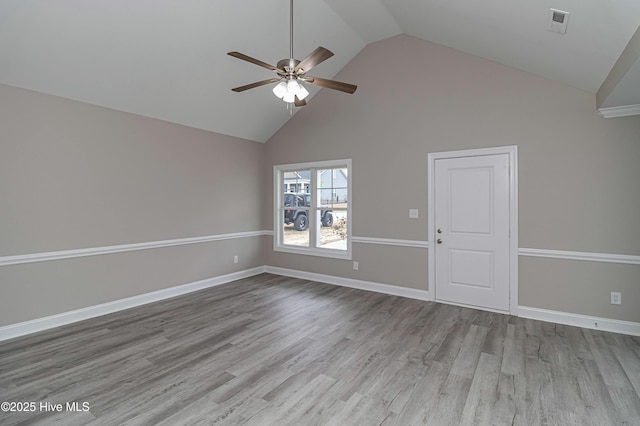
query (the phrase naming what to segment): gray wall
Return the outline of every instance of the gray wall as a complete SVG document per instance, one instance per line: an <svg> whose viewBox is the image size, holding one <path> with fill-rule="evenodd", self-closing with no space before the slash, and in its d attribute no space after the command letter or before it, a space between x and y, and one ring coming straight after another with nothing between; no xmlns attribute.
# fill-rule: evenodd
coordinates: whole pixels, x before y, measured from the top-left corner
<svg viewBox="0 0 640 426"><path fill-rule="evenodd" d="M265 145L0 85L0 256L5 256L272 229L272 165L352 157L354 236L427 240L427 153L432 152L503 145L519 145L520 247L619 254L640 255L640 117L604 119L596 115L594 95L450 49L402 35L367 46L336 78L360 85L354 96L323 90ZM271 236L240 239L72 259L0 267L0 326L103 303L266 264L419 289L427 289L427 249L353 243L354 260L360 261L360 271L353 271L348 261L272 252ZM519 257L520 305L640 322L640 266L526 257ZM622 291L623 305L609 305L609 291ZM408 208L420 208L419 220L408 219ZM233 253L240 256L240 264L232 264Z"/></svg>
<svg viewBox="0 0 640 426"><path fill-rule="evenodd" d="M594 95L486 60L407 36L399 36L369 45L337 75L335 79L359 84L354 96L323 90L267 143L264 193L272 193L272 165L339 158L353 158L353 236L427 240L427 154L433 152L517 144L519 151L519 247L526 248L640 255L640 116L604 120L596 113ZM519 257L519 305L640 322L640 266L632 265ZM266 242L267 264L277 266L427 290L427 249L353 244L353 256L360 264L359 271L352 271L351 262L272 252ZM266 198L263 227L272 228L272 199ZM609 304L609 291L622 291L624 304L615 307ZM408 208L420 208L420 220L408 219ZM384 197L366 196L383 193Z"/></svg>
<svg viewBox="0 0 640 426"><path fill-rule="evenodd" d="M18 255L261 230L262 187L264 144L212 133L7 86L0 85L0 256ZM0 326L72 310L263 265L260 236L233 240L64 260L0 267ZM239 255L240 263L233 264L233 254Z"/></svg>

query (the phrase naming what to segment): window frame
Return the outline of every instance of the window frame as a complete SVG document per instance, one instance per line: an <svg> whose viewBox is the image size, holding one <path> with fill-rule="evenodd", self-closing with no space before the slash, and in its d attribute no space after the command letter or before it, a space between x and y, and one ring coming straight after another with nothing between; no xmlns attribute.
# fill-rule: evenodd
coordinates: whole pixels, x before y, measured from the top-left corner
<svg viewBox="0 0 640 426"><path fill-rule="evenodd" d="M274 205L273 209L274 219L274 227L273 250L279 252L299 254L341 259L352 260L352 159L347 159L275 165L273 166L274 192ZM347 223L346 250L317 247L320 235L321 224L317 214L319 202L317 198L320 191L317 184L317 171L324 169L334 169L343 168L347 169L347 205L346 209ZM310 170L310 187L311 203L308 207L309 233L309 247L284 244L284 195L285 191L284 184L284 173L300 170Z"/></svg>

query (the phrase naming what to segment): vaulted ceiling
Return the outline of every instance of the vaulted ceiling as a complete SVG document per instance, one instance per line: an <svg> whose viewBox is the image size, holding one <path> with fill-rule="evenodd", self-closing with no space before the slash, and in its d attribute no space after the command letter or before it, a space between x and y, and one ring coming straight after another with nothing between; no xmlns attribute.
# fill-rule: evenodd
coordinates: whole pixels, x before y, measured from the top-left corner
<svg viewBox="0 0 640 426"><path fill-rule="evenodd" d="M0 83L257 141L265 142L291 117L283 102L271 94L270 85L237 94L230 88L272 77L268 70L225 55L236 50L272 64L289 55L289 0L0 0ZM640 1L636 0L394 0L295 0L294 56L300 60L319 45L332 50L336 55L312 70L319 77L331 78L368 44L400 33L414 36L548 78L598 95L598 107L640 106L640 34L635 34L640 24ZM570 12L566 35L549 32L549 8ZM421 71L406 69L399 63L398 78L419 78ZM334 91L335 102L349 95ZM309 88L314 95L319 88Z"/></svg>

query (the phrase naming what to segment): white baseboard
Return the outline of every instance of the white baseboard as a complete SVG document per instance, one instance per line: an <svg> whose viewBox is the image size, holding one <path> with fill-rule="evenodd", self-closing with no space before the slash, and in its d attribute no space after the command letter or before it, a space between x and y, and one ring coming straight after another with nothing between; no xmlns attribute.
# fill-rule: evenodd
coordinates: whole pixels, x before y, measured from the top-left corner
<svg viewBox="0 0 640 426"><path fill-rule="evenodd" d="M532 319L592 329L631 335L640 336L640 323L576 314L567 312L555 311L524 306L518 306L518 317ZM264 272L336 285L381 293L426 301L433 301L429 291L409 288L393 285L372 282L314 273L278 267L266 266ZM473 309L480 309L476 307L468 306ZM508 312L497 312L508 315Z"/></svg>
<svg viewBox="0 0 640 426"><path fill-rule="evenodd" d="M584 315L572 313L542 309L524 306L518 306L519 317L561 324L574 326L591 329L618 333L631 335L640 336L640 323Z"/></svg>
<svg viewBox="0 0 640 426"><path fill-rule="evenodd" d="M144 294L54 315L0 327L0 341L22 336L123 310L208 288L264 273L269 273L380 293L426 301L433 300L429 291L373 282L270 266L258 267ZM597 330L640 336L640 323L584 315L523 306L518 306L518 316L520 317Z"/></svg>
<svg viewBox="0 0 640 426"><path fill-rule="evenodd" d="M200 290L224 284L237 280L249 277L265 272L265 267L261 266L250 269L164 289L127 298L88 307L6 326L0 327L0 341L6 340L96 317L154 302L178 296Z"/></svg>
<svg viewBox="0 0 640 426"><path fill-rule="evenodd" d="M429 291L404 287L393 285L346 278L291 269L269 266L265 266L265 272L274 274L303 279L352 288L415 299L426 301L430 301L431 299Z"/></svg>

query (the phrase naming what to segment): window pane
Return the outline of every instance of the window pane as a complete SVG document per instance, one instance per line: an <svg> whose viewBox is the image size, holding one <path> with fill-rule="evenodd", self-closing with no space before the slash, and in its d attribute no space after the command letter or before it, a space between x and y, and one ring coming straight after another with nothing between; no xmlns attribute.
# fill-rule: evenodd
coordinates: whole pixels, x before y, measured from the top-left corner
<svg viewBox="0 0 640 426"><path fill-rule="evenodd" d="M311 172L310 170L299 170L297 171L287 171L283 173L283 184L285 195L283 199L286 207L288 202L296 202L296 205L305 205L300 203L300 200L294 200L293 194L300 194L309 193Z"/></svg>
<svg viewBox="0 0 640 426"><path fill-rule="evenodd" d="M335 200L332 189L321 189L317 192L319 193L319 206L332 207Z"/></svg>
<svg viewBox="0 0 640 426"><path fill-rule="evenodd" d="M282 218L283 216L283 244L304 247L309 247L309 216L308 207L310 203L310 194L304 194L303 189L309 187L310 175L310 170L290 171L283 174L285 192L282 197L283 203Z"/></svg>
<svg viewBox="0 0 640 426"><path fill-rule="evenodd" d="M298 207L303 208L308 206L307 197L311 194L296 194L287 192L283 194L283 202L285 208L294 208Z"/></svg>
<svg viewBox="0 0 640 426"><path fill-rule="evenodd" d="M309 226L306 214L300 214L294 221L287 224L285 223L283 227L283 244L288 245L292 245L302 247L309 247Z"/></svg>
<svg viewBox="0 0 640 426"><path fill-rule="evenodd" d="M336 200L334 204L334 207L339 208L344 208L346 209L348 205L348 189L346 188L336 188L335 191L335 196Z"/></svg>
<svg viewBox="0 0 640 426"><path fill-rule="evenodd" d="M346 208L347 204L348 176L347 168L335 168L331 169L322 169L317 171L317 179L319 203L323 206Z"/></svg>
<svg viewBox="0 0 640 426"><path fill-rule="evenodd" d="M341 250L347 250L347 210L336 210L330 211L326 210L322 210L316 213L321 217L320 221L322 224L320 231L320 240L317 247Z"/></svg>

